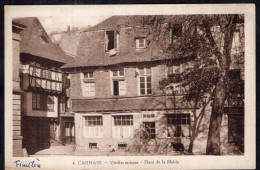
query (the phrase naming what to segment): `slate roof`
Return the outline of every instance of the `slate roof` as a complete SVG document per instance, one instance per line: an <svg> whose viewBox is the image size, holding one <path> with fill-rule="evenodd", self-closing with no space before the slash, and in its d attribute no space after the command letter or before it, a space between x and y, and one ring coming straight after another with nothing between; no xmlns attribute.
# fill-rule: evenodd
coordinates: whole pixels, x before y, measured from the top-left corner
<svg viewBox="0 0 260 170"><path fill-rule="evenodd" d="M128 46L120 48L116 56L109 57L107 53L104 52L104 46L99 45L104 43L104 30L116 30L122 27L126 27L130 26L134 21L136 26L142 22L139 22L142 16L113 16L100 23L86 30L81 34L77 55L73 60L73 61L63 66L62 68L86 67L102 66L115 65L125 63L143 62L147 62L165 59L161 51L153 49L153 52L147 48L142 50L137 50L129 47L135 47L135 42L133 41L134 44L129 44ZM125 41L124 38L118 42ZM95 39L91 38L95 34Z"/></svg>
<svg viewBox="0 0 260 170"><path fill-rule="evenodd" d="M83 31L84 32L94 31L101 30L115 30L116 28L124 26L124 27L129 26L130 23L132 18L136 16L122 16L118 15L116 16L109 17L109 18L94 26Z"/></svg>
<svg viewBox="0 0 260 170"><path fill-rule="evenodd" d="M39 21L37 17L27 17L29 18L24 18L14 19L13 21L16 23L26 26L26 28L21 32L21 36L20 53L23 53L48 59L63 63L67 63L71 61L72 57L69 56L64 53L58 45L58 44L53 43L47 34L45 30ZM44 36L48 42L49 43L42 43L40 37Z"/></svg>

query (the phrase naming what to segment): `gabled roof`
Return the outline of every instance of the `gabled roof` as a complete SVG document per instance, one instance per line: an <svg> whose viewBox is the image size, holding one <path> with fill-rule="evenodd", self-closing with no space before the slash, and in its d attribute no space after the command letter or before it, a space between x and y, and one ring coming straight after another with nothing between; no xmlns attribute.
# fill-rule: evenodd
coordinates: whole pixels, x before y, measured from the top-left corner
<svg viewBox="0 0 260 170"><path fill-rule="evenodd" d="M39 21L37 17L27 17L29 18L24 18L14 19L13 21L16 23L26 26L26 28L21 32L21 36L20 53L25 53L34 56L36 56L52 60L63 63L67 63L71 61L73 57L70 57L64 53L58 45L58 44L53 43L47 34L45 30ZM43 37L43 40L41 40L41 37Z"/></svg>
<svg viewBox="0 0 260 170"><path fill-rule="evenodd" d="M130 16L112 16L98 24L94 26L83 31L84 32L92 31L105 30L114 30L118 27L123 25L126 26L129 21L129 19L132 17Z"/></svg>

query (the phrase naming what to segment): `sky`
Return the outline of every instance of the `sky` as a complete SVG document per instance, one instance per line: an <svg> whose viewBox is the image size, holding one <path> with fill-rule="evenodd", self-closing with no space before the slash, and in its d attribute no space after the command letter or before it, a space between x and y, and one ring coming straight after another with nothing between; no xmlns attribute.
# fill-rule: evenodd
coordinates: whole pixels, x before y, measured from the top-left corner
<svg viewBox="0 0 260 170"><path fill-rule="evenodd" d="M44 28L49 35L50 32L57 31L63 31L67 30L67 26L70 26L71 30L73 27L84 28L85 28L89 26L93 26L101 22L111 16L76 16L56 17L39 17L39 19Z"/></svg>

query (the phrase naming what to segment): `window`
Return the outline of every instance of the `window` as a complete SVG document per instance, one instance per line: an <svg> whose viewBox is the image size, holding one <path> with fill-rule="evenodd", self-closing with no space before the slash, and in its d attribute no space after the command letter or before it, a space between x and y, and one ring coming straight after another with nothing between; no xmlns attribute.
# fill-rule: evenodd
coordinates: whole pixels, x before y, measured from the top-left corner
<svg viewBox="0 0 260 170"><path fill-rule="evenodd" d="M143 118L154 118L156 116L153 114L143 114Z"/></svg>
<svg viewBox="0 0 260 170"><path fill-rule="evenodd" d="M112 70L112 74L113 88L113 95L117 96L118 95L125 95L126 93L125 83L124 76L124 69L120 69L116 70Z"/></svg>
<svg viewBox="0 0 260 170"><path fill-rule="evenodd" d="M97 149L97 143L89 143L89 149Z"/></svg>
<svg viewBox="0 0 260 170"><path fill-rule="evenodd" d="M80 75L82 75L82 77L81 77L83 82L82 83L82 88L83 96L86 97L91 97L95 96L95 87L93 72L86 72ZM67 80L69 80L68 78Z"/></svg>
<svg viewBox="0 0 260 170"><path fill-rule="evenodd" d="M41 98L40 94L32 94L32 109L35 110L40 110L41 101L40 98Z"/></svg>
<svg viewBox="0 0 260 170"><path fill-rule="evenodd" d="M74 135L74 123L72 122L65 122L65 136L68 137L73 137Z"/></svg>
<svg viewBox="0 0 260 170"><path fill-rule="evenodd" d="M182 72L182 65L171 65L173 66L169 66L167 72L168 75L175 74L181 74Z"/></svg>
<svg viewBox="0 0 260 170"><path fill-rule="evenodd" d="M167 115L167 137L189 137L190 135L190 114L169 114L171 115Z"/></svg>
<svg viewBox="0 0 260 170"><path fill-rule="evenodd" d="M136 39L136 47L137 49L141 49L146 47L146 39L144 38L140 38Z"/></svg>
<svg viewBox="0 0 260 170"><path fill-rule="evenodd" d="M105 50L110 51L108 50L117 49L118 43L118 37L119 39L118 34L116 31L106 31L105 36Z"/></svg>
<svg viewBox="0 0 260 170"><path fill-rule="evenodd" d="M115 70L111 71L113 72L113 77L123 77L124 75L124 69L118 69L120 70Z"/></svg>
<svg viewBox="0 0 260 170"><path fill-rule="evenodd" d="M228 114L228 142L230 143L243 142L244 140L244 118L243 114Z"/></svg>
<svg viewBox="0 0 260 170"><path fill-rule="evenodd" d="M86 116L85 118L84 135L85 138L99 138L103 137L103 121L102 116Z"/></svg>
<svg viewBox="0 0 260 170"><path fill-rule="evenodd" d="M125 150L127 146L127 144L125 143L122 143L118 144L118 149L120 149Z"/></svg>
<svg viewBox="0 0 260 170"><path fill-rule="evenodd" d="M145 95L152 94L151 83L151 69L147 67L148 68L143 68L139 69L140 79L140 93L141 95Z"/></svg>
<svg viewBox="0 0 260 170"><path fill-rule="evenodd" d="M128 115L126 116L114 116L114 125L117 126L129 126L133 125L133 116Z"/></svg>
<svg viewBox="0 0 260 170"><path fill-rule="evenodd" d="M175 37L180 37L182 34L182 24L175 24L172 28L171 32L171 36L174 40Z"/></svg>
<svg viewBox="0 0 260 170"><path fill-rule="evenodd" d="M113 80L113 95L117 96L120 95L125 95L125 90L126 92L125 85L125 81Z"/></svg>
<svg viewBox="0 0 260 170"><path fill-rule="evenodd" d="M155 130L155 122L144 122L143 125L144 123L145 132L144 137L146 138L155 139L156 135Z"/></svg>
<svg viewBox="0 0 260 170"><path fill-rule="evenodd" d="M86 97L91 97L95 96L95 83L91 82L93 83L89 82L90 83L86 82L88 83L84 83L83 96Z"/></svg>
<svg viewBox="0 0 260 170"><path fill-rule="evenodd" d="M122 115L118 116L114 116L114 120L113 133L113 137L116 138L132 138L133 134L133 116L131 115Z"/></svg>
<svg viewBox="0 0 260 170"><path fill-rule="evenodd" d="M89 79L93 79L93 72L85 72L84 74L84 78Z"/></svg>
<svg viewBox="0 0 260 170"><path fill-rule="evenodd" d="M48 95L47 98L47 110L50 111L54 111L54 96L52 96Z"/></svg>

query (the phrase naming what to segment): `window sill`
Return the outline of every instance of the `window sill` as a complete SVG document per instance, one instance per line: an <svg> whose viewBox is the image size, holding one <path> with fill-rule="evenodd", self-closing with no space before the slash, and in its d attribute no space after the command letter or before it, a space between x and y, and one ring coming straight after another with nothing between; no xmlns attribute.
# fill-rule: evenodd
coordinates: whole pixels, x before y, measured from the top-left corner
<svg viewBox="0 0 260 170"><path fill-rule="evenodd" d="M165 137L168 139L175 139L186 138L190 138L190 136L188 137Z"/></svg>

